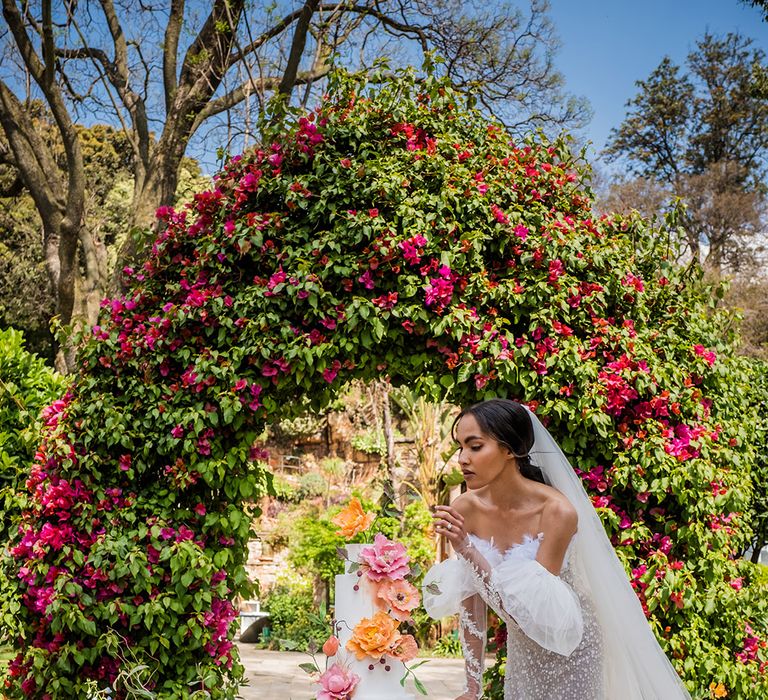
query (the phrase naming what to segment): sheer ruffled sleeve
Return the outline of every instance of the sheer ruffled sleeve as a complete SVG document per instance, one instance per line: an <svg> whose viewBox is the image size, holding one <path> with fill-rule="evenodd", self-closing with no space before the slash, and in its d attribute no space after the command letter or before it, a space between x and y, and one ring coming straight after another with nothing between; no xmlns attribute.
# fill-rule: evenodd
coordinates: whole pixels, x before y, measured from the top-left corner
<svg viewBox="0 0 768 700"><path fill-rule="evenodd" d="M465 661L466 679L464 691L479 699L482 695L482 681L487 631L487 605L482 596L477 592L478 582L471 566L464 559L449 559L433 566L425 576L422 589L424 607L428 614L436 620L459 612L459 635Z"/></svg>
<svg viewBox="0 0 768 700"><path fill-rule="evenodd" d="M554 575L535 560L516 560L504 561L491 571L489 584L498 594L504 609L517 623L525 634L544 648L565 656L570 655L580 643L583 633L583 620L580 603L573 589L558 576Z"/></svg>
<svg viewBox="0 0 768 700"><path fill-rule="evenodd" d="M458 553L469 565L474 573L475 588L493 609L516 622L524 633L544 648L565 656L570 655L580 643L583 635L583 619L580 603L573 589L558 576L551 573L536 560L519 557L499 558L495 566L491 567L486 556L492 555L487 543L468 538L464 546L458 548ZM475 541L480 543L482 550L477 547Z"/></svg>

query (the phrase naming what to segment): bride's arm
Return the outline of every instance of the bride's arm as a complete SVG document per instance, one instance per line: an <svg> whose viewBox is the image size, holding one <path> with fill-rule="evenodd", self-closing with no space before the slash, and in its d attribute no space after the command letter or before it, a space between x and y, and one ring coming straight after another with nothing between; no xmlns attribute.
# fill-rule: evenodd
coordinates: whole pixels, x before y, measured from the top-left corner
<svg viewBox="0 0 768 700"><path fill-rule="evenodd" d="M570 586L557 575L561 568L568 543L575 529L575 523L570 520L570 512L567 507L547 513L544 537L535 560L504 560L494 568L468 538L461 513L449 506L438 506L436 514L437 530L448 537L459 556L470 564L475 581L474 587L493 609L516 622L524 633L545 648L567 656L577 647L583 635L583 622L579 600Z"/></svg>
<svg viewBox="0 0 768 700"><path fill-rule="evenodd" d="M485 601L478 593L462 601L459 617L459 632L465 664L466 681L463 698L470 699L478 699L482 697L484 663L487 629L487 607Z"/></svg>

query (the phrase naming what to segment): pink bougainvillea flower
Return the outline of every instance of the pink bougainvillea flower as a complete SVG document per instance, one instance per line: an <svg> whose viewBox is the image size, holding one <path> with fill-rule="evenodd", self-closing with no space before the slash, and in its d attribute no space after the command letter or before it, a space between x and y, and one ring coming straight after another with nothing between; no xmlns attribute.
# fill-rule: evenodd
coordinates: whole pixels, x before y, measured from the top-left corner
<svg viewBox="0 0 768 700"><path fill-rule="evenodd" d="M374 281L371 275L371 270L367 270L358 278L358 282L359 282L367 289L373 289L375 285Z"/></svg>
<svg viewBox="0 0 768 700"><path fill-rule="evenodd" d="M331 383L333 382L342 366L340 360L333 360L330 367L326 368L323 372L323 377L326 382Z"/></svg>
<svg viewBox="0 0 768 700"><path fill-rule="evenodd" d="M403 544L390 541L384 534L378 533L375 537L372 545L361 548L360 558L364 574L370 579L377 582L388 579L393 580L402 579L411 572L408 563L410 559Z"/></svg>
<svg viewBox="0 0 768 700"><path fill-rule="evenodd" d="M711 366L715 364L716 358L716 353L712 351L707 351L705 347L699 344L693 346L693 349L696 354L700 356Z"/></svg>
<svg viewBox="0 0 768 700"><path fill-rule="evenodd" d="M317 700L351 700L356 687L359 682L360 677L348 668L340 664L336 663L323 673L318 680L321 686L321 690L316 695Z"/></svg>
<svg viewBox="0 0 768 700"><path fill-rule="evenodd" d="M497 222L504 225L508 224L509 222L508 218L501 208L495 204L491 204L491 210L494 217Z"/></svg>
<svg viewBox="0 0 768 700"><path fill-rule="evenodd" d="M644 284L642 279L632 273L628 273L622 280L622 286L631 286L638 292L644 291Z"/></svg>

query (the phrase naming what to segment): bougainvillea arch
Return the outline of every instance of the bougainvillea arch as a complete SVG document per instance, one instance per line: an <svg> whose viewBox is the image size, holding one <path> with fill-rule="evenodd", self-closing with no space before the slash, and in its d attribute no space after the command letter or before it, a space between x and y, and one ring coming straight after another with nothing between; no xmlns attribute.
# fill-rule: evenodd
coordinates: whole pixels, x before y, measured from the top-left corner
<svg viewBox="0 0 768 700"><path fill-rule="evenodd" d="M234 698L242 670L233 643L236 597L250 592L244 564L251 515L248 504L271 487L258 437L265 423L327 405L348 379L388 376L393 385L410 384L421 394L462 404L495 394L523 399L547 422L584 478L660 640L689 685L704 694L725 688L736 694L763 682L766 596L750 565L737 557L747 537L752 463L750 407L737 387L749 379L733 351L726 318L711 303L710 293L668 262L662 236L639 217L594 217L584 169L562 142L512 142L502 128L470 109L464 98L432 74L418 82L407 72L372 89L356 77L336 74L318 110L264 126L262 147L228 162L209 191L197 195L189 209L158 212L165 225L144 268L129 271L134 284L126 296L105 302L100 323L79 348L80 373L69 392L46 412L47 428L28 481L29 495L18 539L5 565L23 606L6 692L11 698L82 698L110 686L118 698L139 684L163 698Z"/></svg>

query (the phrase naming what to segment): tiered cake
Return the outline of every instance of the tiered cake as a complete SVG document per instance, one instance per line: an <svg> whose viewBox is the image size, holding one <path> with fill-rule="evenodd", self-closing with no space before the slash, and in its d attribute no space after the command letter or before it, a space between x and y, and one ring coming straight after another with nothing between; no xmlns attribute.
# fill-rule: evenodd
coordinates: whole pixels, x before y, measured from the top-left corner
<svg viewBox="0 0 768 700"><path fill-rule="evenodd" d="M382 655L379 661L367 656L359 661L354 652L348 650L347 645L352 638L354 629L364 619L373 619L376 614L382 611L382 606L377 603L377 592L375 587L358 567L360 551L367 545L361 544L346 544L347 559L344 574L335 576L335 598L334 631L340 642L336 657L330 660L343 660L360 679L353 696L355 700L411 700L415 698L399 682L406 672L403 663L387 654Z"/></svg>

